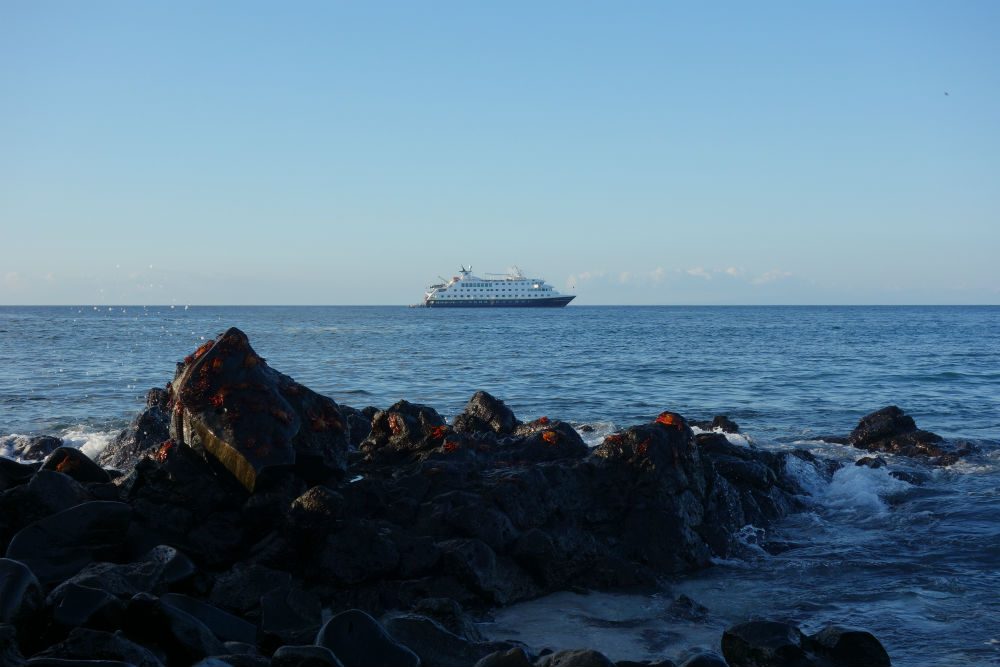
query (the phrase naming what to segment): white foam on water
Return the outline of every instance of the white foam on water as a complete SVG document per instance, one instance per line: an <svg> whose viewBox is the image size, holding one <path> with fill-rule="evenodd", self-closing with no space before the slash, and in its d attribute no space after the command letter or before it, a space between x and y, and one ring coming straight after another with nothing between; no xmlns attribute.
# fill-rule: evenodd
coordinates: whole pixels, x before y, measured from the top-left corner
<svg viewBox="0 0 1000 667"><path fill-rule="evenodd" d="M20 434L9 434L0 436L0 457L17 460L20 458L16 455L16 448L30 437Z"/></svg>
<svg viewBox="0 0 1000 667"><path fill-rule="evenodd" d="M607 436L618 430L614 422L608 421L600 421L596 422L590 422L585 425L592 427L592 431L582 431L581 428L585 424L574 425L574 428L581 437L587 446L592 448L600 445Z"/></svg>
<svg viewBox="0 0 1000 667"><path fill-rule="evenodd" d="M702 429L696 426L690 426L695 435L706 433L718 433L724 436L730 443L738 446L749 447L753 441L750 435L742 433L730 433L724 432L721 428L709 429Z"/></svg>
<svg viewBox="0 0 1000 667"><path fill-rule="evenodd" d="M884 498L905 491L911 487L909 483L892 477L887 467L874 469L866 466L857 466L849 463L836 471L828 482L812 463L793 457L787 457L786 470L818 504L830 509L867 515L881 515L889 510Z"/></svg>
<svg viewBox="0 0 1000 667"><path fill-rule="evenodd" d="M69 428L60 434L65 446L77 448L92 460L96 460L98 456L110 443L118 433L118 431L98 431L84 425L80 425Z"/></svg>

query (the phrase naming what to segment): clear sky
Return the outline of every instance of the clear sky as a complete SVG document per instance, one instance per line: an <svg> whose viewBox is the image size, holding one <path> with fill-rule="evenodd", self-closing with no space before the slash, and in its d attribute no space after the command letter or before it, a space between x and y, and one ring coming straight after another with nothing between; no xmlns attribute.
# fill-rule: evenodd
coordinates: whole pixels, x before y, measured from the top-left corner
<svg viewBox="0 0 1000 667"><path fill-rule="evenodd" d="M471 262L476 272L501 272L514 264L577 296L578 304L1000 303L1000 2L333 2L65 2L6 0L0 9L0 304L402 304L419 302L425 286Z"/></svg>

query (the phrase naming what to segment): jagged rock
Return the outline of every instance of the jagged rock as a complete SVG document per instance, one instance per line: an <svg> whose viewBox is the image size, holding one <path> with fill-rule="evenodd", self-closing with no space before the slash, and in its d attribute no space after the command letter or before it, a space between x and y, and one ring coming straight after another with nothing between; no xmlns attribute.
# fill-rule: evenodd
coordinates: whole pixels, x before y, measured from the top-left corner
<svg viewBox="0 0 1000 667"><path fill-rule="evenodd" d="M124 430L119 433L111 443L102 451L97 460L101 465L122 470L130 469L143 455L154 452L166 441L170 438L169 429L168 393L164 389L154 388L147 393L146 408L137 415Z"/></svg>
<svg viewBox="0 0 1000 667"><path fill-rule="evenodd" d="M242 566L238 564L233 570L218 577L211 591L210 600L213 604L239 614L244 614L259 607L261 597L273 590L290 588L293 579L289 573L272 569L258 565Z"/></svg>
<svg viewBox="0 0 1000 667"><path fill-rule="evenodd" d="M344 405L340 405L340 409L345 421L349 434L349 442L352 447L357 448L367 437L371 430L371 416L367 415L363 411Z"/></svg>
<svg viewBox="0 0 1000 667"><path fill-rule="evenodd" d="M475 663L474 667L530 667L533 665L522 647L515 647L505 651L498 651L484 657Z"/></svg>
<svg viewBox="0 0 1000 667"><path fill-rule="evenodd" d="M40 462L26 463L20 463L14 460L0 457L0 493L9 489L28 482L39 468L41 464Z"/></svg>
<svg viewBox="0 0 1000 667"><path fill-rule="evenodd" d="M463 412L453 419L454 431L462 433L469 433L491 431L499 435L507 435L513 433L520 423L511 410L500 400L485 391L478 391L471 398L466 405Z"/></svg>
<svg viewBox="0 0 1000 667"><path fill-rule="evenodd" d="M42 465L41 470L50 470L68 475L77 481L84 484L93 483L106 483L110 481L108 474L97 464L79 450L71 447L59 447L52 452Z"/></svg>
<svg viewBox="0 0 1000 667"><path fill-rule="evenodd" d="M477 539L452 539L437 544L442 552L442 561L446 569L471 590L493 603L503 605L534 596L539 592L531 580L511 561L505 558L498 558L494 551L485 543Z"/></svg>
<svg viewBox="0 0 1000 667"><path fill-rule="evenodd" d="M692 421L691 425L696 427L704 431L719 431L732 434L739 433L739 427L737 423L733 421L726 415L717 415L710 421Z"/></svg>
<svg viewBox="0 0 1000 667"><path fill-rule="evenodd" d="M128 639L121 634L81 628L77 628L71 631L65 640L36 654L33 659L92 660L117 661L137 667L164 667L164 663L150 650ZM53 663L53 665L69 663Z"/></svg>
<svg viewBox="0 0 1000 667"><path fill-rule="evenodd" d="M460 604L455 600L448 598L425 598L414 605L412 611L417 614L431 618L456 635L470 641L477 642L484 641L484 637L473 622L465 614Z"/></svg>
<svg viewBox="0 0 1000 667"><path fill-rule="evenodd" d="M16 456L24 461L40 461L46 458L63 445L62 439L53 436L43 435L38 436L29 436L18 440L14 447L14 452Z"/></svg>
<svg viewBox="0 0 1000 667"><path fill-rule="evenodd" d="M373 665L379 665L383 667L420 667L420 658L412 651L391 637L380 623L362 610L352 609L333 616L318 633L315 644L330 649L346 667L369 667Z"/></svg>
<svg viewBox="0 0 1000 667"><path fill-rule="evenodd" d="M353 521L329 536L328 540L319 557L318 566L322 577L327 578L344 585L352 585L386 576L395 570L400 561L400 555L393 541L377 523L369 521Z"/></svg>
<svg viewBox="0 0 1000 667"><path fill-rule="evenodd" d="M442 417L431 407L400 401L387 409L376 413L372 419L371 431L359 447L369 460L379 462L390 462L397 461L410 454L435 448L441 444L449 430Z"/></svg>
<svg viewBox="0 0 1000 667"><path fill-rule="evenodd" d="M545 656L535 662L535 667L614 667L614 663L601 653L590 649L576 649L559 651Z"/></svg>
<svg viewBox="0 0 1000 667"><path fill-rule="evenodd" d="M891 663L889 655L879 641L868 631L832 625L809 637L810 643L816 652L834 661L837 667L889 667Z"/></svg>
<svg viewBox="0 0 1000 667"><path fill-rule="evenodd" d="M255 491L262 477L271 471L292 468L304 479L319 482L344 471L348 446L347 429L336 402L316 393L269 367L251 347L245 334L236 328L231 328L213 341L206 343L180 364L171 386L171 412L170 435L173 441L192 447L227 470L248 490Z"/></svg>
<svg viewBox="0 0 1000 667"><path fill-rule="evenodd" d="M913 419L896 406L888 406L863 417L848 437L849 444L873 452L882 452L929 459L929 462L939 465L950 465L971 451L971 445L949 446L941 436L917 428Z"/></svg>
<svg viewBox="0 0 1000 667"><path fill-rule="evenodd" d="M246 644L255 644L257 636L257 627L243 619L190 596L173 593L169 593L160 597L160 601L164 604L175 608L192 616L205 625L216 637L224 642L234 641Z"/></svg>
<svg viewBox="0 0 1000 667"><path fill-rule="evenodd" d="M152 593L158 595L166 591L169 586L190 577L194 571L194 566L185 556L169 546L161 545L150 551L139 561L121 564L102 562L90 563L60 585L52 592L54 596L63 586L74 585L101 590L120 598L129 598L141 592Z"/></svg>
<svg viewBox="0 0 1000 667"><path fill-rule="evenodd" d="M330 649L315 645L287 645L279 648L272 656L271 667L344 667L342 663Z"/></svg>
<svg viewBox="0 0 1000 667"><path fill-rule="evenodd" d="M155 647L164 652L170 664L191 664L207 656L225 654L226 650L223 644L204 623L187 613L148 594L140 593L129 600L126 606L123 629L129 636Z"/></svg>
<svg viewBox="0 0 1000 667"><path fill-rule="evenodd" d="M7 557L19 560L27 565L44 585L61 581L73 575L89 563L96 561L114 560L120 555L131 517L131 508L125 503L106 501L94 501L81 504L30 524L16 534L7 549Z"/></svg>
<svg viewBox="0 0 1000 667"><path fill-rule="evenodd" d="M390 615L383 619L384 627L392 637L401 642L420 657L423 667L465 667L494 652L508 650L514 646L507 642L473 642L455 634L433 619L413 613L399 613Z"/></svg>
<svg viewBox="0 0 1000 667"><path fill-rule="evenodd" d="M809 664L804 644L805 637L797 627L786 623L771 621L753 621L731 627L724 632L721 642L723 654L730 667L796 667Z"/></svg>

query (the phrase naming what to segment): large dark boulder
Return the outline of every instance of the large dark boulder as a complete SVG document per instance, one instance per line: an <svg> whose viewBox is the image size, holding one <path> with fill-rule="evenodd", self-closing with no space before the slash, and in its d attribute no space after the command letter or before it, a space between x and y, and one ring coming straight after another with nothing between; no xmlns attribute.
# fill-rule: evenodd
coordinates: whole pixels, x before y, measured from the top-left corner
<svg viewBox="0 0 1000 667"><path fill-rule="evenodd" d="M240 615L259 608L261 598L271 591L290 588L293 579L289 573L257 565L248 565L238 564L230 571L221 575L216 579L210 595L210 600L213 604Z"/></svg>
<svg viewBox="0 0 1000 667"><path fill-rule="evenodd" d="M66 639L36 654L33 659L90 660L116 661L138 667L164 667L164 663L152 651L132 641L121 634L81 628L77 628L71 631ZM55 666L61 663L51 662Z"/></svg>
<svg viewBox="0 0 1000 667"><path fill-rule="evenodd" d="M30 524L16 534L7 549L7 557L24 562L44 585L53 584L73 575L91 562L98 561L117 560L121 555L132 512L128 504L111 501L94 501L81 504Z"/></svg>
<svg viewBox="0 0 1000 667"><path fill-rule="evenodd" d="M93 483L105 483L110 481L108 474L97 464L79 450L71 447L59 447L50 454L43 464L41 469L63 473L84 484Z"/></svg>
<svg viewBox="0 0 1000 667"><path fill-rule="evenodd" d="M203 601L186 595L174 593L169 593L160 597L161 602L192 616L208 627L217 638L225 642L233 641L249 644L255 644L257 637L257 629L255 625L237 616L226 612Z"/></svg>
<svg viewBox="0 0 1000 667"><path fill-rule="evenodd" d="M63 583L50 593L46 601L50 611L50 616L55 626L65 631L78 627L84 627L100 630L113 630L120 627L124 613L124 604L119 598L105 590L84 586L69 581Z"/></svg>
<svg viewBox="0 0 1000 667"><path fill-rule="evenodd" d="M147 392L146 406L131 422L100 454L97 460L101 465L122 470L131 469L144 454L152 454L166 441L170 438L169 431L170 418L168 405L169 395L167 391L154 387Z"/></svg>
<svg viewBox="0 0 1000 667"><path fill-rule="evenodd" d="M44 596L40 583L32 572L24 563L7 558L0 558L0 623L17 623L33 615L43 604Z"/></svg>
<svg viewBox="0 0 1000 667"><path fill-rule="evenodd" d="M447 629L435 620L418 614L408 613L396 613L383 618L384 626L391 636L405 645L420 657L423 667L468 667L484 657L497 651L505 651L514 647L508 642L475 642L459 636Z"/></svg>
<svg viewBox="0 0 1000 667"><path fill-rule="evenodd" d="M365 453L368 460L381 463L389 463L399 461L414 453L429 450L441 446L449 430L444 420L433 408L408 402L404 400L396 403L385 410L375 413L372 419L370 432L360 446L360 450Z"/></svg>
<svg viewBox="0 0 1000 667"><path fill-rule="evenodd" d="M347 428L337 404L331 399L316 393L270 367L251 347L247 336L239 329L231 328L213 341L208 342L179 364L170 390L171 412L170 435L173 441L193 448L228 471L248 490L254 491L269 471L293 468L304 479L320 482L345 471L348 446Z"/></svg>
<svg viewBox="0 0 1000 667"><path fill-rule="evenodd" d="M9 489L28 482L41 465L40 462L26 463L22 463L6 458L0 457L0 493Z"/></svg>
<svg viewBox="0 0 1000 667"><path fill-rule="evenodd" d="M870 633L863 630L832 625L809 637L811 646L816 653L826 657L838 667L889 667L891 663L890 658L882 644Z"/></svg>
<svg viewBox="0 0 1000 667"><path fill-rule="evenodd" d="M941 465L949 465L970 452L972 448L969 444L949 445L940 435L917 428L913 418L905 414L898 406L888 406L863 417L848 437L847 442L856 447L872 452L882 452L926 459L931 463Z"/></svg>
<svg viewBox="0 0 1000 667"><path fill-rule="evenodd" d="M164 593L170 585L186 579L194 573L194 566L185 556L169 546L162 545L153 549L140 560L128 563L120 563L96 562L88 564L53 590L53 595L57 595L61 587L73 585L101 590L120 598L127 599L139 593L151 593L157 595Z"/></svg>
<svg viewBox="0 0 1000 667"><path fill-rule="evenodd" d="M123 628L127 635L146 645L155 647L166 655L170 664L192 664L207 656L228 653L223 644L203 622L190 614L149 594L141 593L132 598L126 605Z"/></svg>
<svg viewBox="0 0 1000 667"><path fill-rule="evenodd" d="M384 667L419 667L421 663L419 657L408 648L392 638L381 624L362 610L353 609L339 613L331 618L318 633L315 644L330 649L346 667L370 667L375 664Z"/></svg>
<svg viewBox="0 0 1000 667"><path fill-rule="evenodd" d="M5 624L0 624L0 665L7 667L21 667L24 662L24 658L20 651L17 639L17 634L16 629L13 625Z"/></svg>
<svg viewBox="0 0 1000 667"><path fill-rule="evenodd" d="M457 415L453 421L455 431L468 433L490 431L499 435L509 435L521 424L512 411L499 399L484 391L478 391L470 399L461 414Z"/></svg>
<svg viewBox="0 0 1000 667"><path fill-rule="evenodd" d="M772 621L752 621L728 628L723 634L721 645L724 656L730 667L808 667L812 662L804 645L806 638L796 626L785 623Z"/></svg>

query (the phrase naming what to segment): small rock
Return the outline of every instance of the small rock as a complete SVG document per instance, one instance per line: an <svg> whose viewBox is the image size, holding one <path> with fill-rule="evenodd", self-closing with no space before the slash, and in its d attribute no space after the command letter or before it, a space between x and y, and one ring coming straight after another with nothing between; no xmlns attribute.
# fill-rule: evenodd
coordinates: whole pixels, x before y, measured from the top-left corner
<svg viewBox="0 0 1000 667"><path fill-rule="evenodd" d="M225 642L235 641L245 644L255 644L257 635L257 627L245 620L195 598L175 593L169 593L161 596L160 601L192 616L209 628L216 637Z"/></svg>
<svg viewBox="0 0 1000 667"><path fill-rule="evenodd" d="M205 624L189 614L154 597L144 593L140 593L127 602L123 629L129 636L157 647L164 652L170 664L191 664L207 656L221 655L226 652L222 643Z"/></svg>
<svg viewBox="0 0 1000 667"><path fill-rule="evenodd" d="M150 650L128 639L119 633L112 633L82 628L78 628L71 631L65 640L46 649L35 655L33 659L87 660L116 661L138 667L165 667L162 661ZM52 661L51 665L67 664Z"/></svg>
<svg viewBox="0 0 1000 667"><path fill-rule="evenodd" d="M794 665L806 659L806 653L803 647L804 636L798 628L786 623L770 621L753 621L731 627L724 632L721 642L723 654L730 667L781 667Z"/></svg>
<svg viewBox="0 0 1000 667"><path fill-rule="evenodd" d="M597 651L589 649L577 649L560 651L547 655L535 662L535 667L615 667L613 663L604 655Z"/></svg>
<svg viewBox="0 0 1000 667"><path fill-rule="evenodd" d="M313 594L294 587L274 589L261 597L261 633L278 639L280 644L299 644L312 641L322 624L322 611L320 599Z"/></svg>

